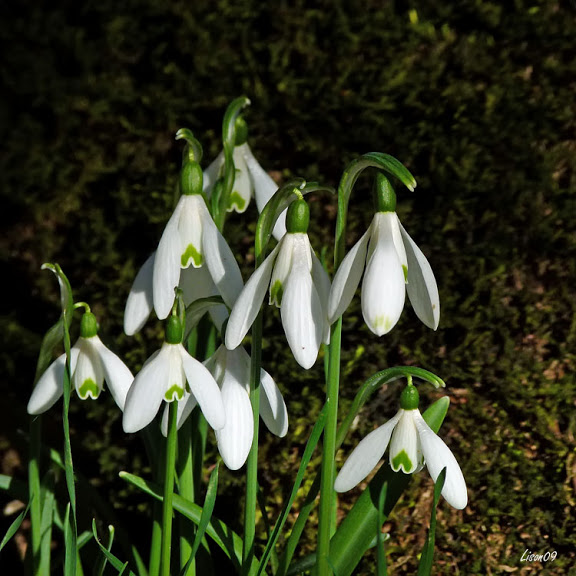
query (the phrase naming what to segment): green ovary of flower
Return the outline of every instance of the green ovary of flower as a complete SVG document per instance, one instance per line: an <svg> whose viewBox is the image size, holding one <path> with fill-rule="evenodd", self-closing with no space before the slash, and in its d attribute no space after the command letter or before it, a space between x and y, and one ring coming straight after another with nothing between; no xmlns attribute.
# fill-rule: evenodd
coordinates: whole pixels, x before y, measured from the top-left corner
<svg viewBox="0 0 576 576"><path fill-rule="evenodd" d="M96 383L91 379L86 379L78 389L78 394L80 398L84 400L90 397L94 399L98 398L100 393L100 389Z"/></svg>
<svg viewBox="0 0 576 576"><path fill-rule="evenodd" d="M203 265L203 255L191 244L189 244L186 249L181 258L181 267L187 267L190 260L192 260L194 267L198 268Z"/></svg>

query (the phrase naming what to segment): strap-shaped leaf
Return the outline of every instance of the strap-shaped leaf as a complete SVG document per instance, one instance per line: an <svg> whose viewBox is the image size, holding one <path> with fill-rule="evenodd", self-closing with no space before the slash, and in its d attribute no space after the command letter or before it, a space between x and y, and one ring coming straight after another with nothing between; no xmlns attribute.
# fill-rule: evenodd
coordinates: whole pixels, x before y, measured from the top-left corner
<svg viewBox="0 0 576 576"><path fill-rule="evenodd" d="M4 548L18 530L27 514L30 507L30 502L26 507L11 524L1 542L0 543L0 551Z"/></svg>
<svg viewBox="0 0 576 576"><path fill-rule="evenodd" d="M121 574L126 574L126 569L128 562L125 563L120 560L105 547L99 540L96 527L96 522L93 518L92 526L94 538L98 545L101 551L109 563ZM128 570L128 576L137 576L130 570Z"/></svg>

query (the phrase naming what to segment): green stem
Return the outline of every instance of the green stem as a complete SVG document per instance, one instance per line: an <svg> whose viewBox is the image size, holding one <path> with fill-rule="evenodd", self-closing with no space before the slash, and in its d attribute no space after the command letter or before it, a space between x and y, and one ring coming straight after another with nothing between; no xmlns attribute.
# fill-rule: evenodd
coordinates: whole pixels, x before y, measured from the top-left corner
<svg viewBox="0 0 576 576"><path fill-rule="evenodd" d="M260 387L261 355L262 333L262 311L260 311L252 327L251 370L250 385L250 398L253 412L254 432L253 440L247 463L246 498L244 524L243 567L242 574L247 575L255 574L255 570L250 570L254 556L254 551L256 516L258 483L257 478L258 452Z"/></svg>
<svg viewBox="0 0 576 576"><path fill-rule="evenodd" d="M162 537L161 566L161 576L170 576L170 564L172 532L172 526L173 504L172 506L177 446L177 401L174 401L169 404L169 414L168 431L165 466L165 476L163 506Z"/></svg>
<svg viewBox="0 0 576 576"><path fill-rule="evenodd" d="M42 535L42 528L41 524L42 514L42 508L41 487L39 470L40 464L41 440L41 417L36 417L31 420L30 426L29 463L28 467L29 475L29 494L31 521L31 537L32 541L31 552L31 573L35 575L41 573L39 567L41 560L40 555Z"/></svg>
<svg viewBox="0 0 576 576"><path fill-rule="evenodd" d="M195 502L195 490L193 469L192 440L194 431L192 418L188 418L183 424L180 430L178 442L178 460L179 494L191 502ZM180 542L180 569L185 567L192 552L192 546L194 539L195 529L192 523L182 515L179 516ZM192 576L196 575L196 569L195 560L193 560L186 574Z"/></svg>
<svg viewBox="0 0 576 576"><path fill-rule="evenodd" d="M333 527L334 483L334 464L336 448L340 363L341 335L342 318L336 321L332 328L329 350L329 362L327 384L326 403L328 407L324 432L323 453L321 469L321 483L318 538L317 551L317 575L322 576L327 576L332 573L329 565L328 558Z"/></svg>

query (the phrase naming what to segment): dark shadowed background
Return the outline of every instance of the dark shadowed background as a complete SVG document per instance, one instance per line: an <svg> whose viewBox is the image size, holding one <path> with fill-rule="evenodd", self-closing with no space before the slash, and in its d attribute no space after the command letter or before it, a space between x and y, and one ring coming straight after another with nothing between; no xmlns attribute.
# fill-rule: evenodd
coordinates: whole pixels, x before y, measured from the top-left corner
<svg viewBox="0 0 576 576"><path fill-rule="evenodd" d="M100 337L136 371L161 341L161 325L153 321L134 339L122 334L123 307L135 273L156 245L172 208L182 146L173 139L177 128L188 126L204 146L205 167L219 152L222 116L229 101L244 94L253 102L246 114L252 150L279 183L294 175L336 186L346 163L364 152L379 151L394 155L410 169L419 183L414 194L397 186L399 218L430 260L439 285L442 313L437 333L422 326L408 305L398 326L379 340L364 327L357 298L344 320L342 412L358 387L374 371L396 364L417 364L445 378L452 403L442 434L460 462L469 487L470 504L462 513L440 503L435 574L571 573L576 563L576 395L574 373L576 362L576 130L575 3L537 0L504 3L473 0L455 2L361 1L288 2L151 0L56 2L5 0L0 6L0 196L2 293L0 438L1 472L26 479L27 406L41 337L59 316L59 297L54 276L39 269L43 262L58 262L70 278L77 300L88 300L101 323ZM123 469L150 474L140 438L123 434L120 414L108 394L96 402L72 401L72 439L76 465L112 506L142 547L149 537L143 498L117 478ZM281 441L263 432L261 482L276 514L295 474L303 448L323 399L321 363L304 373L288 352L276 311L267 310L263 361L285 394L291 420L289 435ZM413 575L429 518L433 483L421 472L388 522L390 573ZM339 457L338 466L360 438L395 413L400 387L396 384L383 388L367 407ZM244 217L230 216L226 233L247 278L253 266L253 237L256 213L252 207ZM321 194L310 199L313 246L327 245L329 263L336 208L333 198ZM237 527L241 518L243 472L225 473L215 513ZM370 177L362 177L351 202L349 248L371 221ZM45 445L62 449L60 410L55 408L43 419ZM539 553L557 550L557 560L544 566L519 561L526 549ZM28 536L25 530L0 556L0 565L9 566ZM81 528L88 529L94 503L87 502ZM368 556L359 574L372 574L375 560ZM421 388L424 407L439 395ZM357 490L342 497L344 509L357 498ZM208 463L216 461L212 436ZM13 519L4 517L2 534ZM313 521L307 536L314 541Z"/></svg>

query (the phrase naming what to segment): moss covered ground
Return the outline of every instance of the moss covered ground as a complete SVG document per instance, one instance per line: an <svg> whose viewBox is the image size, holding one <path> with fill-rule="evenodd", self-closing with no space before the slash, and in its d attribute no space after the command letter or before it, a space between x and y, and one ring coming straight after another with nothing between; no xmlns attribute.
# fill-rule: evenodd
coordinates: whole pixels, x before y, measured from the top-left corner
<svg viewBox="0 0 576 576"><path fill-rule="evenodd" d="M57 261L67 273L79 299L88 300L101 322L101 336L136 370L159 343L160 326L152 321L134 340L121 333L124 302L137 269L155 247L172 207L181 146L173 140L176 129L187 125L202 142L207 162L219 152L221 116L230 100L245 93L252 101L247 117L253 152L279 182L296 175L335 186L346 163L363 152L382 151L398 157L419 181L415 192L399 191L398 214L431 262L440 288L442 315L437 333L424 328L408 308L392 333L378 340L363 325L358 299L344 319L342 412L361 382L375 371L391 365L415 363L445 378L452 404L443 435L461 463L469 488L470 505L461 513L441 504L435 574L576 574L576 229L575 8L572 2L536 0L504 3L476 0L452 2L288 1L265 3L250 0L202 2L140 0L48 3L8 0L0 5L0 159L2 303L0 359L3 399L0 404L2 471L26 478L25 411L42 334L57 318L59 301L53 276L39 271L42 262ZM285 394L291 419L290 435L282 441L263 435L261 482L281 506L280 495L288 490L309 432L323 401L321 364L304 374L288 353L277 314L267 312L264 362ZM117 478L118 470L148 471L140 439L124 435L111 399L73 405L73 443L77 465L131 523L145 511L140 498ZM389 561L392 574L414 574L429 516L433 486L424 472L417 477L390 519ZM395 412L399 385L389 385L369 404L338 457L341 463L353 444ZM247 276L253 264L254 209L229 219L228 237ZM313 245L331 244L335 218L334 199L318 195L310 201ZM371 220L370 179L361 179L351 210L348 247L358 238ZM240 518L242 474L228 473L216 512L233 524ZM60 447L61 434L57 409L45 422L45 443ZM538 553L557 550L557 560L545 564L520 562L525 549ZM373 574L375 560L368 556L358 574ZM358 494L353 492L341 499L344 510ZM422 393L424 403L437 396ZM144 543L149 534L134 533Z"/></svg>

